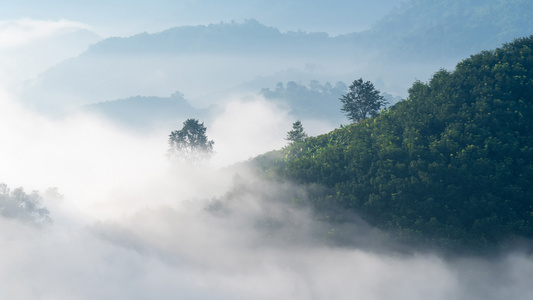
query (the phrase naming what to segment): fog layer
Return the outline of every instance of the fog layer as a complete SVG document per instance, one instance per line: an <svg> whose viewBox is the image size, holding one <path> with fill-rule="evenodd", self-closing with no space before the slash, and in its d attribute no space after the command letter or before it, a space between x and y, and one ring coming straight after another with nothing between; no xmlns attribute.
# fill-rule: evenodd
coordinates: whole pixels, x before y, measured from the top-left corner
<svg viewBox="0 0 533 300"><path fill-rule="evenodd" d="M327 229L327 223L316 221L309 210L270 199L282 188L270 183L258 183L247 171L232 172L208 164L200 169L171 165L165 158L166 136L162 134L140 138L93 117L81 115L53 121L21 109L4 93L1 98L0 123L4 143L0 150L0 179L11 187L22 186L28 190L55 186L61 195L45 195L44 204L51 212L52 224L36 227L12 218L0 217L0 241L3 251L0 261L1 296L8 299L247 299L503 299L529 299L533 290L529 279L533 274L533 261L525 253L517 252L490 259L478 258L445 259L432 253L401 254L383 245L371 247L341 247L329 245L316 238L316 234ZM212 134L221 141L219 150L225 162L241 160L257 151L266 151L260 141L280 133L285 125L282 118L267 117L281 112L258 99L249 103L231 102L214 122ZM261 187L259 191L250 190L227 199L222 195L243 182L257 182L249 186ZM246 111L259 126L255 127L234 121L237 115ZM374 232L362 223L353 231L363 239ZM262 111L265 119L258 118L254 111ZM258 148L243 145L249 140Z"/></svg>
<svg viewBox="0 0 533 300"><path fill-rule="evenodd" d="M437 253L417 249L405 251L357 217L342 233L351 243L340 245L328 242L328 236L335 233L327 222L317 220L309 208L294 205L280 194L284 191L298 188L289 182L271 183L255 178L250 170L237 168L232 164L286 145L284 138L295 118L286 107L276 105L258 96L243 98L242 93L223 90L248 85L255 94L261 88L292 80L346 81L363 76L387 87L388 92L401 95L418 75L423 79L440 67L451 67L458 61L453 57L419 65L411 62L378 65L359 57L285 56L269 61L260 55L251 57L189 54L171 59L158 55L141 55L121 60L123 53L97 61L88 55L59 64L65 59L76 56L100 38L91 29L108 36L119 32L135 34L147 29L147 19L139 20L135 15L148 13L146 6L114 1L106 7L76 3L76 8L56 0L36 7L34 0L7 4L0 13L0 17L18 20L0 22L0 182L12 190L21 187L29 194L36 189L49 213L50 222L35 224L16 216L0 214L0 298L5 299L402 299L532 299L533 257L519 249L491 257L444 257ZM87 113L72 113L70 109L96 102L138 95L167 97L177 91L196 99L197 106L218 105L206 123L208 137L214 140L214 158L199 168L170 163L166 157L168 133L181 127L181 119L172 128L158 128L142 135L117 126L109 120ZM282 31L323 28L322 18L309 18L307 13L283 23L275 12L298 14L304 8L321 17L324 6L302 7L308 4L301 1L277 2L271 16L265 1L253 1L235 11L225 4L224 17L219 17L220 6L211 1L186 1L176 6L160 0L166 14L156 14L161 23L150 23L150 30L162 30L171 26L255 17L268 24L278 24ZM346 31L346 19L335 15L340 9L351 17L365 13L345 8L338 0L325 20L335 20L326 30L332 34L359 30L353 22ZM309 135L316 135L339 125L313 119L301 120ZM41 108L60 107L67 112L52 117L27 110L17 95L25 95L25 101ZM186 11L206 11L210 12L202 19L186 18ZM84 23L58 19L74 11L73 17ZM110 15L117 18L117 23L98 23ZM27 16L49 21L20 19ZM367 18L359 28L369 28ZM389 5L397 5L399 1L383 1ZM32 78L20 86L13 84ZM374 11L375 18L382 13Z"/></svg>

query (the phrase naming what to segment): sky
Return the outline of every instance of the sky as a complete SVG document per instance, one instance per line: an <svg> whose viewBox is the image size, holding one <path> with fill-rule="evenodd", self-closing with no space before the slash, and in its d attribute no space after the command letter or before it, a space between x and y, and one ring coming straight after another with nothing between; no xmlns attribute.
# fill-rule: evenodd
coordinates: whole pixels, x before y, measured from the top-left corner
<svg viewBox="0 0 533 300"><path fill-rule="evenodd" d="M137 1L73 0L69 1L55 0L45 2L33 0L9 1L1 0L3 10L0 13L0 20L14 20L26 18L40 20L57 20L66 19L87 24L97 33L105 37L112 36L127 36L142 32L157 32L174 26L191 25L236 21L241 22L245 19L254 18L267 25L276 27L283 31L291 31L326 32L334 35L364 30L386 14L394 7L400 5L401 0L350 1L334 0L330 1L304 0L281 1L251 0L247 1L237 0L220 1L214 0L165 0Z"/></svg>
<svg viewBox="0 0 533 300"><path fill-rule="evenodd" d="M52 118L28 109L20 103L14 86L85 50L88 45L108 36L127 36L142 32L156 32L174 26L225 22L250 18L280 29L328 32L333 35L363 30L401 2L397 0L361 1L165 1L81 1L1 1L0 14L0 181L13 190L20 186L28 193L37 190L54 223L43 226L33 226L15 218L0 217L0 299L277 299L401 299L530 299L532 294L533 260L529 254L517 251L490 258L445 258L436 253L422 251L407 255L388 249L389 241L369 247L335 247L316 242L315 235L324 230L324 224L314 220L310 211L265 200L261 195L274 195L281 190L295 188L289 183L278 185L255 178L246 169L238 170L239 177L228 165L286 145L284 138L293 120L288 111L258 96L244 99L241 95L229 95L208 127L207 134L215 143L215 155L212 161L199 169L184 165L172 165L166 158L168 131L157 130L147 135L126 130L101 117L79 112ZM209 209L242 179L255 188L238 196L218 214ZM371 230L368 224L361 222L352 228L363 242ZM277 221L281 229L269 231L258 225L258 220Z"/></svg>
<svg viewBox="0 0 533 300"><path fill-rule="evenodd" d="M333 1L271 1L258 0L246 1L235 0L223 1L209 0L195 1L191 0L183 1L160 0L146 1L134 1L74 0L68 1L56 0L44 2L33 0L9 1L1 0L0 21L0 85L10 85L31 78L68 58L74 57L83 52L90 45L104 38L116 36L125 37L145 32L153 33L177 26L208 24L233 21L240 22L253 18L266 25L275 27L284 32L288 31L327 32L331 36L365 30L395 7L401 4L402 0L350 1L337 0Z"/></svg>

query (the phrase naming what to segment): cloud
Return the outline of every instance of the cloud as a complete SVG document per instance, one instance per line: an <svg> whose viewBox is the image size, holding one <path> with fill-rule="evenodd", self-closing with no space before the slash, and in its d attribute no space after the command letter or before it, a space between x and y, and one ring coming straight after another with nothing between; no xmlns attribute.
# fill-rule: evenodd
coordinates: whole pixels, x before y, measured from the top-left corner
<svg viewBox="0 0 533 300"><path fill-rule="evenodd" d="M86 49L90 44L100 40L99 36L90 31L88 26L82 23L65 20L52 21L48 20L21 19L15 20L0 21L0 83L4 88L27 79L31 78L66 59L76 56Z"/></svg>
<svg viewBox="0 0 533 300"><path fill-rule="evenodd" d="M282 243L275 243L257 227L256 219L281 212L290 214L293 223L306 222L303 233L317 225L305 211L276 206L247 194L231 203L228 214L214 214L204 208L211 200L180 201L178 194L173 204L139 210L135 213L102 221L86 227L55 226L39 231L0 218L0 242L3 246L0 279L4 287L1 292L3 297L22 299L148 299L173 299L177 298L198 299L271 299L275 298L300 300L315 299L421 299L528 299L533 290L528 279L533 275L533 261L524 254L518 253L487 259L466 258L447 260L431 254L405 255L390 253L377 253L352 247L334 247L291 238ZM200 185L209 186L207 182L196 182Z"/></svg>
<svg viewBox="0 0 533 300"><path fill-rule="evenodd" d="M527 254L519 251L492 258L460 258L446 259L431 253L400 254L391 249L383 249L388 243L374 247L336 246L325 243L318 237L328 225L315 220L309 210L292 206L283 193L294 188L288 183L262 182L241 172L246 188L232 191L233 173L208 166L198 169L169 165L165 157L167 135L139 136L116 128L105 121L89 115L73 115L51 120L23 109L5 92L0 97L0 127L2 134L0 153L0 180L13 188L22 186L29 190L55 186L65 198L61 201L44 200L55 223L39 229L17 221L0 217L0 245L2 249L0 260L0 297L8 299L250 299L410 299L529 299L533 291L529 280L533 275L533 259ZM208 135L220 143L220 161L225 163L251 155L255 152L278 148L291 122L287 114L261 99L230 101L221 114L208 128ZM368 226L357 223L351 233L363 236L368 233Z"/></svg>
<svg viewBox="0 0 533 300"><path fill-rule="evenodd" d="M166 136L137 137L130 133L114 127L105 120L92 116L83 114L68 116L62 119L53 120L25 110L10 98L5 92L0 97L0 128L2 128L2 146L0 150L0 182L4 182L12 187L22 186L29 190L35 189L43 191L49 187L58 187L60 193L64 193L67 199L66 204L75 206L88 212L100 210L102 214L109 208L99 207L108 200L113 192L125 191L163 174L168 165L165 157L166 143Z"/></svg>
<svg viewBox="0 0 533 300"><path fill-rule="evenodd" d="M229 163L245 160L262 153L280 148L288 143L284 140L286 133L291 129L292 119L288 112L265 100L264 98L258 96L246 99L238 98L229 101L224 105L223 110L215 119L208 129L207 135L215 141L215 147L216 155L213 159L215 165L222 166Z"/></svg>
<svg viewBox="0 0 533 300"><path fill-rule="evenodd" d="M89 29L89 26L82 23L65 20L54 21L44 20L21 19L19 20L14 20L0 21L0 50L23 46L39 40L50 38L57 35L81 29Z"/></svg>

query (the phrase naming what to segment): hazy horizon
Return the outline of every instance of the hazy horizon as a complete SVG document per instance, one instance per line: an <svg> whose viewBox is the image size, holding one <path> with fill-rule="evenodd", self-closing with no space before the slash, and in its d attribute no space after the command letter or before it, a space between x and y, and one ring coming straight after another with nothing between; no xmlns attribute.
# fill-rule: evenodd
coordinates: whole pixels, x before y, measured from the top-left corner
<svg viewBox="0 0 533 300"><path fill-rule="evenodd" d="M328 223L316 219L311 210L277 201L280 191L297 189L295 183L265 181L240 164L260 154L287 146L286 133L299 118L310 135L320 135L341 126L336 116L326 118L306 111L305 103L296 98L290 104L261 95L261 88L275 89L278 82L301 88L310 85L335 85L339 80L347 84L360 77L374 81L383 92L404 97L411 82L425 80L440 67L451 67L459 61L452 57L404 63L389 53L368 53L363 57L332 55L324 44L324 56L308 51L270 56L252 51L237 54L213 52L205 54L191 53L162 55L154 44L154 53L85 53L90 46L110 37L131 37L145 32L156 33L178 26L242 23L248 18L281 31L281 39L290 40L287 31L325 32L332 38L342 34L366 31L405 1L401 0L357 1L237 1L221 2L212 0L190 1L155 0L133 3L122 0L70 1L1 1L0 26L0 185L0 218L0 243L4 250L0 260L0 296L5 299L271 299L407 299L411 300L434 299L530 299L533 294L533 257L519 248L493 256L445 256L435 250L404 248L355 216L350 228L352 244L337 246L316 237L329 232ZM87 105L123 99L116 107L134 111L127 100L136 96L174 98L205 114L200 121L205 122L209 139L215 140L213 158L199 167L172 163L167 156L169 131L180 129L187 115L158 121L158 114L136 107L135 113L145 112L149 130L119 125L113 114L96 114L86 109ZM11 205L8 199L39 199L34 204L49 209L50 224L36 224L30 221L36 214L23 215L26 204ZM157 40L155 35L140 35L136 41ZM27 195L14 193L21 186ZM125 39L116 39L119 49Z"/></svg>
<svg viewBox="0 0 533 300"><path fill-rule="evenodd" d="M324 3L320 1L266 1L262 0L244 1L234 0L223 3L211 0L193 1L179 1L161 0L132 3L120 0L106 1L101 0L88 2L80 0L70 1L55 0L44 3L33 0L22 0L15 3L9 2L0 13L0 20L10 20L27 19L57 21L62 19L84 23L98 34L104 37L117 36L129 36L143 32L158 32L171 27L187 25L205 25L213 23L237 21L238 22L253 18L267 25L276 27L283 31L289 31L326 32L335 35L360 31L367 29L375 22L401 4L404 0L380 0L370 3L366 1L353 1L349 2L337 0ZM356 17L352 18L350 11L357 11Z"/></svg>

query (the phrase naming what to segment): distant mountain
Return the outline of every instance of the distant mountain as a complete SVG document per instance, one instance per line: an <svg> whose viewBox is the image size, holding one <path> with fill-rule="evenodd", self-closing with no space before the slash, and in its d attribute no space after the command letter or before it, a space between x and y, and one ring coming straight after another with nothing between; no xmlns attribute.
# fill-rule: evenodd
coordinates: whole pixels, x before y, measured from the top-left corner
<svg viewBox="0 0 533 300"><path fill-rule="evenodd" d="M172 128L180 124L188 118L193 118L204 119L208 115L208 111L204 109L198 109L191 106L181 93L176 92L169 97L153 97L139 96L122 99L107 101L84 106L83 110L89 112L98 114L124 127L141 131L147 131L158 128L165 127Z"/></svg>
<svg viewBox="0 0 533 300"><path fill-rule="evenodd" d="M341 110L342 106L340 98L348 92L348 87L344 82L339 81L333 85L327 81L323 84L316 80L311 80L308 85L303 85L293 81L289 81L285 84L279 81L274 89L266 88L261 89L261 94L268 100L283 106L295 117L300 120L306 119L321 120L328 121L333 124L340 124L344 123L348 120ZM400 99L389 94L380 92L389 104L393 104L399 101Z"/></svg>
<svg viewBox="0 0 533 300"><path fill-rule="evenodd" d="M102 38L95 33L86 29L73 26L59 29L43 29L38 26L52 26L49 24L42 25L23 20L21 21L12 21L7 24L4 22L3 26L9 26L13 32L18 32L19 37L13 41L9 39L0 47L0 54L4 58L10 58L0 61L0 80L3 85L16 85L22 81L27 80L70 58L75 57L86 50L89 46L102 40ZM29 34L33 31L41 30L46 33L49 30L45 38L40 38L38 34Z"/></svg>
<svg viewBox="0 0 533 300"><path fill-rule="evenodd" d="M249 19L241 23L234 22L205 25L176 27L154 34L143 33L126 38L116 37L106 39L88 49L87 55L99 55L120 54L125 55L138 54L200 54L209 53L239 55L252 53L256 55L260 54L269 56L286 55L311 55L324 55L325 50L334 52L338 51L349 52L351 47L350 41L342 37L332 37L325 33L288 32L284 33L273 27L266 26L253 19Z"/></svg>
<svg viewBox="0 0 533 300"><path fill-rule="evenodd" d="M483 50L492 49L507 41L533 34L533 4L528 0L501 1L497 0L467 0L463 1L449 0L434 1L416 0L411 0L405 2L377 23L370 29L360 34L353 34L354 42L371 46L370 48L381 52L381 58L407 59L411 61L428 61L436 59L440 60L453 58L458 59Z"/></svg>
<svg viewBox="0 0 533 300"><path fill-rule="evenodd" d="M196 26L182 26L152 34L144 33L125 38L118 37L106 39L92 46L79 57L68 60L50 69L22 87L26 101L39 109L49 110L71 108L112 99L128 98L132 95L167 95L177 90L184 92L195 106L206 107L222 100L211 96L221 91L230 91L226 94L240 94L243 83L253 82L255 87L269 87L277 74L296 74L297 78L288 78L283 81L308 82L310 78L333 82L350 82L359 77L378 83L381 91L404 98L408 88L415 79L428 79L437 68L452 68L456 61L475 52L492 47L516 37L527 35L533 26L532 9L527 0L507 1L490 0L486 1L427 1L411 0L396 9L367 31L333 37L324 33L282 32L251 19L241 23L235 22Z"/></svg>
<svg viewBox="0 0 533 300"><path fill-rule="evenodd" d="M192 106L180 92L176 92L169 97L158 97L138 96L89 104L82 107L83 111L97 114L124 127L138 131L148 131L161 128L172 128L188 118L195 118L211 122L220 110L219 106L211 106L202 110ZM341 112L341 103L339 99L341 95L346 93L348 87L342 82L337 82L334 86L327 82L323 84L313 79L308 85L303 85L290 81L285 84L279 82L274 89L264 88L254 93L262 96L268 101L273 103L287 111L295 119L303 120L324 121L336 125L346 122L346 118Z"/></svg>
<svg viewBox="0 0 533 300"><path fill-rule="evenodd" d="M4 5L0 13L0 19L41 18L52 19L61 19L66 17L90 25L94 30L105 34L132 35L143 31L156 32L174 26L194 24L207 24L215 22L237 20L241 21L247 18L255 18L266 24L274 24L283 31L290 30L296 31L300 29L309 32L325 31L334 34L361 31L390 11L392 7L399 4L403 0L386 0L360 1L331 0L327 2L316 0L250 0L246 1L238 0L219 1L215 0L189 1L155 0L151 2L138 1L134 6L125 6L123 1L92 0L89 5L82 5L82 0L64 1L54 1L45 4L35 0L20 0Z"/></svg>
<svg viewBox="0 0 533 300"><path fill-rule="evenodd" d="M167 95L179 89L190 98L195 98L231 88L260 76L268 76L285 69L298 68L304 69L308 65L317 65L325 69L341 69L343 74L353 68L345 63L353 53L351 41L342 37L334 38L322 33L311 34L300 32L281 33L276 29L260 24L254 20L249 20L243 23L224 23L205 26L188 26L175 28L156 34L141 34L126 38L109 38L90 47L85 53L74 59L68 60L47 71L23 88L28 91L25 98L33 105L39 108L72 107L113 99L124 98L137 94L150 95ZM217 103L217 99L206 99L203 104Z"/></svg>
<svg viewBox="0 0 533 300"><path fill-rule="evenodd" d="M345 119L341 112L341 106L340 97L347 92L347 86L342 82L337 82L334 86L327 82L324 85L317 81L311 81L308 86L299 84L293 81L288 81L286 85L280 82L277 84L275 89L265 88L261 89L261 94L268 100L283 106L296 118L300 120L306 119L323 120L327 120L334 124L341 124Z"/></svg>

